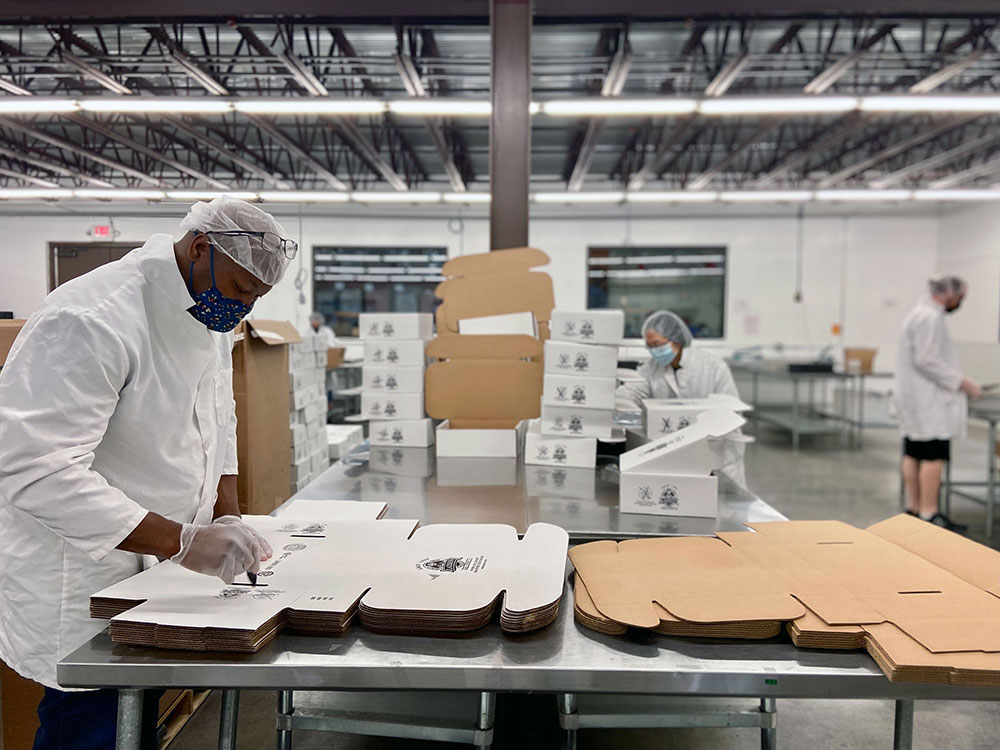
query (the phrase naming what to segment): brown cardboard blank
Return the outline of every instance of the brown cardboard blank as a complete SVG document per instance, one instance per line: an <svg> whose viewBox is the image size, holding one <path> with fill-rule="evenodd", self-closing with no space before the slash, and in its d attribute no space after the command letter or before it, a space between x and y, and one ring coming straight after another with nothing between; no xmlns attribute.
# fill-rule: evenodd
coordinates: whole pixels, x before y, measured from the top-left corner
<svg viewBox="0 0 1000 750"><path fill-rule="evenodd" d="M455 360L434 363L427 367L425 402L427 414L435 418L472 421L515 421L539 417L543 367L540 363L515 359L477 360Z"/></svg>
<svg viewBox="0 0 1000 750"><path fill-rule="evenodd" d="M6 320L0 320L0 366L4 365L8 353L20 331L26 322L24 319L10 319Z"/></svg>
<svg viewBox="0 0 1000 750"><path fill-rule="evenodd" d="M252 319L247 318L244 322L246 327L253 331L254 337L269 345L276 345L292 343L298 343L302 341L300 334L290 322L278 320Z"/></svg>
<svg viewBox="0 0 1000 750"><path fill-rule="evenodd" d="M534 337L519 335L475 335L463 334L439 336L429 342L426 347L427 356L442 360L455 358L470 359L508 359L512 358L535 359L543 356L543 343Z"/></svg>
<svg viewBox="0 0 1000 750"><path fill-rule="evenodd" d="M458 256L447 261L442 268L442 274L451 277L478 275L487 275L495 273L509 273L528 270L532 268L548 264L550 260L547 254L540 250L529 247L520 247Z"/></svg>

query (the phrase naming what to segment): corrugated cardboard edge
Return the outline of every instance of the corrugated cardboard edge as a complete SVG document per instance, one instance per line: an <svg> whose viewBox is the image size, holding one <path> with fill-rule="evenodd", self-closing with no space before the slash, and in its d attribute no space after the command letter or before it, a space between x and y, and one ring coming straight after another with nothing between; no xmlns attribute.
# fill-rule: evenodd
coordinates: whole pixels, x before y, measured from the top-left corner
<svg viewBox="0 0 1000 750"><path fill-rule="evenodd" d="M299 343L303 340L295 328L289 321L258 319L248 319L244 321L245 326L261 341L269 345Z"/></svg>

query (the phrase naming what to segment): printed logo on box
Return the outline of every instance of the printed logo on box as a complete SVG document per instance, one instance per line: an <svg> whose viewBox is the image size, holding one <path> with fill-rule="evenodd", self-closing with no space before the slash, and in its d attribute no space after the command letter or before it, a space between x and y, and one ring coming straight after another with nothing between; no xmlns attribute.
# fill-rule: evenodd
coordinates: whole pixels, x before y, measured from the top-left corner
<svg viewBox="0 0 1000 750"><path fill-rule="evenodd" d="M581 324L580 330L580 334L582 338L587 339L593 338L594 334L594 326L593 321L584 319Z"/></svg>
<svg viewBox="0 0 1000 750"><path fill-rule="evenodd" d="M425 558L417 563L417 569L426 571L432 574L432 579L443 573L454 573L461 572L478 573L486 567L487 559L484 555L473 557L459 557Z"/></svg>
<svg viewBox="0 0 1000 750"><path fill-rule="evenodd" d="M565 336L577 336L575 321L567 320L564 324L563 332Z"/></svg>
<svg viewBox="0 0 1000 750"><path fill-rule="evenodd" d="M381 348L376 348L373 353L373 361L378 362L383 362L385 356Z"/></svg>
<svg viewBox="0 0 1000 750"><path fill-rule="evenodd" d="M554 449L553 454L553 459L558 463L565 463L567 459L566 447L562 445L557 444Z"/></svg>
<svg viewBox="0 0 1000 750"><path fill-rule="evenodd" d="M395 416L397 412L394 402L390 401L387 401L385 407L385 416Z"/></svg>
<svg viewBox="0 0 1000 750"><path fill-rule="evenodd" d="M386 379L386 388L389 390L394 390L398 387L398 383L395 375L389 375Z"/></svg>
<svg viewBox="0 0 1000 750"><path fill-rule="evenodd" d="M383 326L382 331L383 336L390 337L394 336L394 327L391 321L386 321Z"/></svg>
<svg viewBox="0 0 1000 750"><path fill-rule="evenodd" d="M379 324L377 321L373 321L369 324L368 335L373 336L377 336L379 333Z"/></svg>
<svg viewBox="0 0 1000 750"><path fill-rule="evenodd" d="M387 361L394 363L398 362L399 356L397 349L393 347L390 347L386 356Z"/></svg>
<svg viewBox="0 0 1000 750"><path fill-rule="evenodd" d="M582 418L578 416L574 416L570 418L569 425L569 431L572 433L581 433L583 430L584 424L583 426Z"/></svg>
<svg viewBox="0 0 1000 750"><path fill-rule="evenodd" d="M573 390L572 397L572 401L576 404L586 404L586 392L583 386L576 386Z"/></svg>
<svg viewBox="0 0 1000 750"><path fill-rule="evenodd" d="M571 365L570 362L570 355L567 353L559 354L557 367L561 369L569 369Z"/></svg>
<svg viewBox="0 0 1000 750"><path fill-rule="evenodd" d="M667 484L661 486L658 497L654 500L653 495L653 488L650 486L640 486L638 489L638 497L636 504L643 507L649 507L655 505L659 505L668 510L677 510L679 507L679 499L677 486Z"/></svg>
<svg viewBox="0 0 1000 750"><path fill-rule="evenodd" d="M584 372L589 371L589 363L588 358L586 354L581 352L577 354L574 363L574 368L579 371Z"/></svg>
<svg viewBox="0 0 1000 750"><path fill-rule="evenodd" d="M549 460L549 453L548 446L540 443L537 447L537 458L541 460Z"/></svg>
<svg viewBox="0 0 1000 750"><path fill-rule="evenodd" d="M403 441L404 436L402 430L399 428L394 428L391 438L393 442L399 443Z"/></svg>
<svg viewBox="0 0 1000 750"><path fill-rule="evenodd" d="M381 427L378 432L378 438L381 442L390 439L390 433L388 427Z"/></svg>
<svg viewBox="0 0 1000 750"><path fill-rule="evenodd" d="M565 431L566 429L565 421L564 417L558 416L554 418L553 423L551 429L553 431Z"/></svg>
<svg viewBox="0 0 1000 750"><path fill-rule="evenodd" d="M560 401L567 401L567 386L557 386L557 391L556 395L555 400Z"/></svg>

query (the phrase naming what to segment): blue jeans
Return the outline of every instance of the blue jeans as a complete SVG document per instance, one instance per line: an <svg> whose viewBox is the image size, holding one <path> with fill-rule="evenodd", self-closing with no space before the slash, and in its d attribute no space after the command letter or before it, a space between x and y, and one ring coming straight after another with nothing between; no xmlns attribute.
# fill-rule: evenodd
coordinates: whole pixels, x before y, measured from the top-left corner
<svg viewBox="0 0 1000 750"><path fill-rule="evenodd" d="M114 750L116 733L118 696L117 691L108 689L82 692L65 692L46 687L44 695L38 707L40 726L34 739L33 750ZM143 722L142 745L144 749L156 750L156 724L160 691L145 691L143 703Z"/></svg>

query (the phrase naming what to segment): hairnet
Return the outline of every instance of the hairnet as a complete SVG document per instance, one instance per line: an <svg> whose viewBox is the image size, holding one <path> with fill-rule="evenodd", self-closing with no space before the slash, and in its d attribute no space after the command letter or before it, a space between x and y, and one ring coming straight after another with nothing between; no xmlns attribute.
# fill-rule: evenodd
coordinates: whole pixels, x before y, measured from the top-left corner
<svg viewBox="0 0 1000 750"><path fill-rule="evenodd" d="M966 283L960 277L943 275L929 278L929 290L932 295L943 294L964 294L967 289Z"/></svg>
<svg viewBox="0 0 1000 750"><path fill-rule="evenodd" d="M245 201L222 195L210 202L196 202L181 222L180 227L186 231L211 232L240 231L267 232L285 238L285 230L270 214ZM265 283L272 286L280 281L290 261L281 250L264 247L259 239L245 236L227 236L217 235L211 237L212 243L241 266L252 273Z"/></svg>
<svg viewBox="0 0 1000 750"><path fill-rule="evenodd" d="M646 333L651 330L682 346L691 346L692 340L690 330L680 317L669 311L661 310L650 314L642 325L642 334L644 338Z"/></svg>
<svg viewBox="0 0 1000 750"><path fill-rule="evenodd" d="M325 317L320 311L315 311L311 313L309 318L310 322L315 322L322 326L325 322Z"/></svg>

